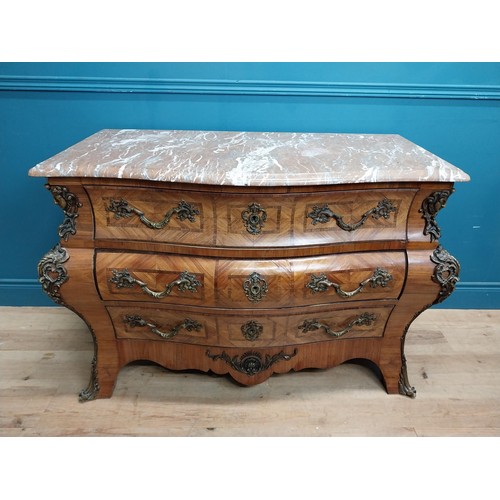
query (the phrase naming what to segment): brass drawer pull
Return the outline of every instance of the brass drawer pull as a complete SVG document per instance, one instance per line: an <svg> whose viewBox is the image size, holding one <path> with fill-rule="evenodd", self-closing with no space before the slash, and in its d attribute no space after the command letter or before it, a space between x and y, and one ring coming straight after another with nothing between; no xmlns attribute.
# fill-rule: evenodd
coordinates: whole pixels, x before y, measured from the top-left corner
<svg viewBox="0 0 500 500"><path fill-rule="evenodd" d="M133 277L127 269L121 270L112 269L112 277L109 281L117 286L117 288L131 288L136 285L140 286L140 287L144 293L157 299L160 299L170 294L176 286L180 292L189 291L193 293L197 291L197 286L203 286L201 282L192 274L191 274L186 271L181 272L178 278L167 285L163 291L159 292L151 290L146 283Z"/></svg>
<svg viewBox="0 0 500 500"><path fill-rule="evenodd" d="M392 202L386 198L384 198L374 207L363 214L358 222L351 224L345 223L342 216L336 214L328 208L328 204L321 206L314 206L311 212L307 214L307 217L312 219L312 224L315 225L319 223L323 224L327 222L331 219L335 219L337 226L346 231L354 231L363 225L370 215L375 219L383 218L388 220L391 212L396 212L396 208Z"/></svg>
<svg viewBox="0 0 500 500"><path fill-rule="evenodd" d="M363 313L358 317L350 322L346 327L339 331L334 331L327 325L323 323L316 319L310 320L306 320L297 328L302 329L303 334L305 333L323 328L327 334L337 338L342 336L346 334L352 330L356 326L371 326L376 319L376 315L371 313Z"/></svg>
<svg viewBox="0 0 500 500"><path fill-rule="evenodd" d="M392 275L387 271L377 267L372 276L362 281L356 289L352 291L346 291L342 290L340 285L327 279L326 275L323 273L318 276L313 274L309 283L306 284L306 287L311 289L313 293L324 292L330 287L334 288L336 293L343 298L349 298L354 296L362 291L369 283L373 289L379 286L386 287L389 281L393 279Z"/></svg>
<svg viewBox="0 0 500 500"><path fill-rule="evenodd" d="M150 221L141 210L133 206L123 199L117 200L112 199L106 209L106 211L113 212L116 219L132 217L133 214L137 215L142 223L151 229L162 229L169 223L173 215L175 214L178 220L183 221L187 219L191 222L195 222L195 216L201 213L191 205L183 200L180 201L177 207L172 208L166 212L164 218L158 222Z"/></svg>
<svg viewBox="0 0 500 500"><path fill-rule="evenodd" d="M220 354L211 354L209 350L206 351L206 355L211 359L215 361L220 359L224 361L236 371L252 376L270 368L275 363L282 360L287 361L294 357L298 352L296 348L291 354L286 354L282 351L273 355L266 354L264 359L262 359L262 355L258 352L251 351L245 353L240 356L235 356L231 357L224 351Z"/></svg>
<svg viewBox="0 0 500 500"><path fill-rule="evenodd" d="M194 320L187 318L167 332L161 331L159 326L151 322L149 322L137 315L130 316L126 316L122 319L129 327L148 327L151 332L165 339L169 339L175 336L183 329L187 330L189 332L194 330L198 331L203 327L200 323Z"/></svg>
<svg viewBox="0 0 500 500"><path fill-rule="evenodd" d="M256 235L261 233L262 229L267 218L267 214L260 204L256 203L251 203L248 207L248 209L242 212L241 215L242 219L247 230L250 234Z"/></svg>

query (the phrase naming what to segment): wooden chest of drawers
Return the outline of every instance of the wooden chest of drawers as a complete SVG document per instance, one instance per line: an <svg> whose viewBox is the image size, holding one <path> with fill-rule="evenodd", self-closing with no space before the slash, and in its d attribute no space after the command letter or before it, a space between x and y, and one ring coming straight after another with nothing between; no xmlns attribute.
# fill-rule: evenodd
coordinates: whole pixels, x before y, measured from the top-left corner
<svg viewBox="0 0 500 500"><path fill-rule="evenodd" d="M388 392L416 396L408 380L404 352L405 337L412 321L426 308L445 299L455 288L460 264L438 244L440 233L435 217L453 191L453 182L469 180L465 173L399 136L171 131L104 130L31 169L30 175L49 177L47 187L65 214L59 229L60 242L39 261L39 278L44 289L54 301L73 310L85 320L93 336L95 349L89 386L80 393L80 400L111 396L120 368L133 360L149 360L173 370L194 369L230 375L244 386L260 383L273 374L308 368L328 368L353 358L369 359L379 367Z"/></svg>

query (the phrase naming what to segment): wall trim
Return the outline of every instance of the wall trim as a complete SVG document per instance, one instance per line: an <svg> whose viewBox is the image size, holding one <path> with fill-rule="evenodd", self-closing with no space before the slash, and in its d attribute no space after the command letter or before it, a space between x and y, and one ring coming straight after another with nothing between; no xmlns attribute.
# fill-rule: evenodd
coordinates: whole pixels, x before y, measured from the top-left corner
<svg viewBox="0 0 500 500"><path fill-rule="evenodd" d="M37 279L0 279L0 306L48 306L55 305L42 290L41 286Z"/></svg>
<svg viewBox="0 0 500 500"><path fill-rule="evenodd" d="M446 300L442 303L435 306L433 308L450 309L500 309L500 283L496 282L458 282L454 293Z"/></svg>
<svg viewBox="0 0 500 500"><path fill-rule="evenodd" d="M461 99L484 100L500 100L500 85L470 85L436 84L331 82L252 80L184 79L113 78L109 77L73 77L0 75L0 91L37 91L62 92L130 93L238 95L288 96L367 97L426 99Z"/></svg>

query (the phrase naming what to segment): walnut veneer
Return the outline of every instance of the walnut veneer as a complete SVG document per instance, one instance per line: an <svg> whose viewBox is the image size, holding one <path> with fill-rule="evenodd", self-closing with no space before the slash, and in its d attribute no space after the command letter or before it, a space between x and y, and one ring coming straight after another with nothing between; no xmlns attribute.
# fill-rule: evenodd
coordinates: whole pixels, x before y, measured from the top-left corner
<svg viewBox="0 0 500 500"><path fill-rule="evenodd" d="M458 280L459 263L438 244L440 230L434 218L453 191L452 175L448 180L336 183L331 180L292 186L275 183L242 186L139 178L84 176L74 170L49 176L47 187L65 214L59 229L60 242L43 257L39 265L40 283L52 299L81 315L93 335L95 350L89 386L80 393L81 401L111 396L120 368L134 360L149 360L173 370L194 369L230 375L243 385L259 384L273 374L308 368L329 368L353 358L366 358L379 366L387 391L415 397L415 390L408 381L404 345L408 328L420 312L449 296ZM35 167L30 175L44 175L43 168ZM293 164L290 171L300 172L301 165ZM100 151L93 149L97 166ZM164 166L164 178L170 166L167 161ZM132 153L128 169L135 164Z"/></svg>

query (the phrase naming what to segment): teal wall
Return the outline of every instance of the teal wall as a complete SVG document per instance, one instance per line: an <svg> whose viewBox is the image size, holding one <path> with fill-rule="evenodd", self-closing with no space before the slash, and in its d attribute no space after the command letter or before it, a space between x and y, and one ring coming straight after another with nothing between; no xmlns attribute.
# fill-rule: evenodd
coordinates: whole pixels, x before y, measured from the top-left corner
<svg viewBox="0 0 500 500"><path fill-rule="evenodd" d="M442 306L449 308L500 308L500 211L496 197L500 194L500 63L0 63L0 216L2 231L0 267L0 305L51 305L37 283L36 265L39 259L57 241L56 231L63 215L43 186L44 179L29 178L26 173L30 167L103 128L137 128L376 133L398 133L466 171L473 178L469 184L456 184L456 192L437 218L443 234L441 242L462 264L461 280L456 291Z"/></svg>

